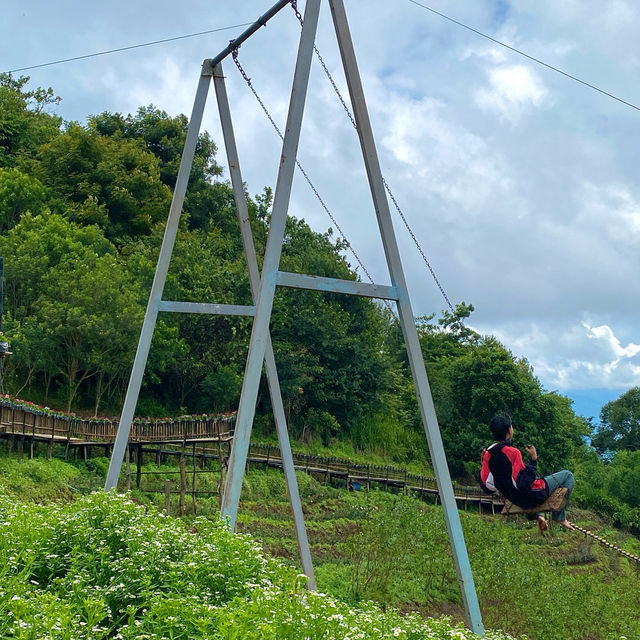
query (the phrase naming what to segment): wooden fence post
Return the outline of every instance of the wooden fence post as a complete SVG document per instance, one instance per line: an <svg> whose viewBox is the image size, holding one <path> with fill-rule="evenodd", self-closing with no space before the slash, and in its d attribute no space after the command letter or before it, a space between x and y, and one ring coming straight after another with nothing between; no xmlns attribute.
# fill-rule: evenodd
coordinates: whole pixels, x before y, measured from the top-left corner
<svg viewBox="0 0 640 640"><path fill-rule="evenodd" d="M184 513L184 502L186 490L186 476L185 461L184 452L182 452L180 458L179 466L180 468L180 487L179 502L178 515L183 517Z"/></svg>
<svg viewBox="0 0 640 640"><path fill-rule="evenodd" d="M170 502L171 484L171 480L165 480L165 490L164 511L167 516L170 514Z"/></svg>
<svg viewBox="0 0 640 640"><path fill-rule="evenodd" d="M126 488L127 492L131 490L131 477L130 454L130 445L127 445L125 452L125 460Z"/></svg>
<svg viewBox="0 0 640 640"><path fill-rule="evenodd" d="M192 455L193 468L192 471L192 497L193 511L195 516L197 510L196 497L196 492L195 494L196 488L196 441L193 442Z"/></svg>
<svg viewBox="0 0 640 640"><path fill-rule="evenodd" d="M142 445L140 442L137 446L136 475L136 487L140 490L141 480L141 476L143 460L143 454Z"/></svg>

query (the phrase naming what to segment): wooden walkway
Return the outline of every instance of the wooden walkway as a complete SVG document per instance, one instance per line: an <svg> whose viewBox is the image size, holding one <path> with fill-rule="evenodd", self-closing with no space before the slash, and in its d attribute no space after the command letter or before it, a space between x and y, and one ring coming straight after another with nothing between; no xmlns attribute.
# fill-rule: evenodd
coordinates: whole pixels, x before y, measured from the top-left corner
<svg viewBox="0 0 640 640"><path fill-rule="evenodd" d="M119 421L98 419L84 419L60 414L50 413L26 406L18 405L4 399L0 404L0 436L13 436L38 441L43 441L74 446L103 446L112 444L115 440ZM147 419L137 420L132 423L129 442L165 444L197 441L208 442L232 438L235 416L189 416L184 418L170 419Z"/></svg>
<svg viewBox="0 0 640 640"><path fill-rule="evenodd" d="M126 457L136 461L136 486L140 488L143 460L152 455L159 464L166 457L192 458L194 474L197 460L204 468L208 459L218 460L221 471L225 468L230 452L235 416L204 416L166 420L148 419L135 421L132 425ZM35 443L46 443L48 456L54 444L66 446L65 456L70 450L86 459L91 448L102 447L107 457L117 434L118 422L109 420L82 419L71 416L48 413L35 408L1 400L0 405L0 438L10 439L10 448L16 441L21 454L25 445L29 446L29 456L33 457ZM334 483L349 489L378 487L383 489L415 493L421 497L432 496L435 502L440 501L435 477L414 474L397 467L355 463L348 459L293 453L295 469L309 474L326 483ZM493 514L501 510L503 502L500 498L484 494L479 487L460 485L454 482L456 501L466 509L469 504L488 508ZM246 464L282 468L283 462L277 445L251 443Z"/></svg>

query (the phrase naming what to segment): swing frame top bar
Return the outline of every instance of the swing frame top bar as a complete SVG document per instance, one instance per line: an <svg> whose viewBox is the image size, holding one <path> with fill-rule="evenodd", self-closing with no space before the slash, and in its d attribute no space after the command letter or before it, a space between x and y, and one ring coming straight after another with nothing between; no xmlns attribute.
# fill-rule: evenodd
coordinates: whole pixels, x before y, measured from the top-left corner
<svg viewBox="0 0 640 640"><path fill-rule="evenodd" d="M204 61L204 67L208 69L212 72L216 65L221 62L261 27L267 25L265 24L283 8L290 3L290 0L280 0L275 5L261 16L237 38L230 41L229 45L215 57Z"/></svg>

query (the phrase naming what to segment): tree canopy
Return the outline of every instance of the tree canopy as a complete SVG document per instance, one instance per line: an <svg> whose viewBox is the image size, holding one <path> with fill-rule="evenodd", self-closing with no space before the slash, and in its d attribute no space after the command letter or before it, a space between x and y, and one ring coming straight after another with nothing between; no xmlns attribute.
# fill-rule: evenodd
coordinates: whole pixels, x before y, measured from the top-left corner
<svg viewBox="0 0 640 640"><path fill-rule="evenodd" d="M633 387L624 393L617 399L608 403L602 408L600 416L601 424L593 438L593 446L602 454L620 451L640 451L640 387Z"/></svg>
<svg viewBox="0 0 640 640"><path fill-rule="evenodd" d="M188 125L186 116L173 116L149 104L132 115L102 113L89 117L86 124L66 123L48 112L58 101L51 89L29 90L27 80L1 76L0 85L0 254L5 258L5 328L11 335L14 354L7 364L5 383L10 391L75 410L119 413L151 284ZM271 331L287 416L293 436L307 440L349 438L360 447L377 448L403 459L428 454L400 328L385 306L364 298L278 288L274 302ZM541 464L552 470L566 462L589 428L574 415L569 399L543 389L526 360L516 358L492 336L481 336L467 325L474 306L462 302L452 311L417 319L419 334L449 462L456 473L472 471L488 438L486 425L494 412L509 411L522 438L541 448ZM163 313L156 328L137 412L152 415L236 410L252 324L248 318ZM250 305L251 296L231 185L221 178L214 141L204 132L199 140L180 227L163 298ZM319 233L290 211L282 254L282 269L351 280L358 278L343 256L345 245L330 232ZM269 228L272 191L246 198L260 264ZM257 433L271 432L271 404L264 384L259 391Z"/></svg>

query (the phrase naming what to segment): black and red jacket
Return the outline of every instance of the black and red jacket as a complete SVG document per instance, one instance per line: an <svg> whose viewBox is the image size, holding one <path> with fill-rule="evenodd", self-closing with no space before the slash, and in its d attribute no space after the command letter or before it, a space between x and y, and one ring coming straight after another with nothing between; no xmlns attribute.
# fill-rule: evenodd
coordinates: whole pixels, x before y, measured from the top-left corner
<svg viewBox="0 0 640 640"><path fill-rule="evenodd" d="M537 506L545 502L549 494L548 487L545 480L537 476L537 469L535 460L525 464L520 451L506 442L500 442L492 445L483 451L480 478L483 488L491 492L498 490L504 497L522 508L529 508Z"/></svg>

